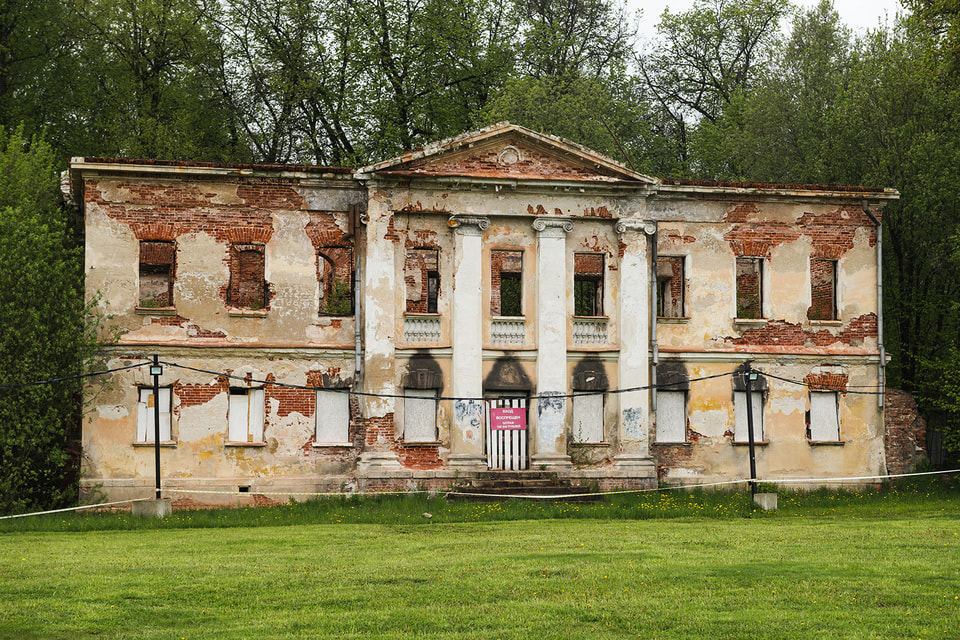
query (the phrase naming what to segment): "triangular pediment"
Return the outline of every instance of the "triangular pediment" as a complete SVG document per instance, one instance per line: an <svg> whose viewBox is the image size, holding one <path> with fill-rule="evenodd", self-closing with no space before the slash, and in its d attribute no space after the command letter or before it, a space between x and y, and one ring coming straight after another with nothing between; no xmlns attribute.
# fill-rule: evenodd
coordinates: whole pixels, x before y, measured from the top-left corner
<svg viewBox="0 0 960 640"><path fill-rule="evenodd" d="M414 178L465 178L528 181L593 182L645 185L658 183L656 179L638 173L604 155L572 142L508 123L501 123L430 144L422 148L361 169L360 174Z"/></svg>

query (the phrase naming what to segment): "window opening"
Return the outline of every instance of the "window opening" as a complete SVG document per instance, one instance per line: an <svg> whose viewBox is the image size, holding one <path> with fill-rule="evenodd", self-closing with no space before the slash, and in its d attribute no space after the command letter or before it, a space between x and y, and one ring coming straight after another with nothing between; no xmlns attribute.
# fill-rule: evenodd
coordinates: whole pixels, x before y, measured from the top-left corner
<svg viewBox="0 0 960 640"><path fill-rule="evenodd" d="M808 314L810 320L838 320L837 299L836 301L837 266L836 261L825 259L812 259L810 263L811 275L811 304Z"/></svg>
<svg viewBox="0 0 960 640"><path fill-rule="evenodd" d="M737 318L748 319L761 319L763 315L763 258L753 257L737 257L736 262L736 290Z"/></svg>
<svg viewBox="0 0 960 640"><path fill-rule="evenodd" d="M839 394L835 392L810 391L810 409L807 413L807 436L809 440L816 442L835 442L840 440L839 401Z"/></svg>
<svg viewBox="0 0 960 640"><path fill-rule="evenodd" d="M265 272L264 249L263 245L249 244L236 244L232 246L230 267L229 304L234 307L258 310L266 308L268 301L267 286L265 280Z"/></svg>
<svg viewBox="0 0 960 640"><path fill-rule="evenodd" d="M603 254L574 254L574 314L578 316L603 316L603 294L604 260Z"/></svg>
<svg viewBox="0 0 960 640"><path fill-rule="evenodd" d="M320 444L328 444L332 443L343 444L349 443L349 425L350 419L349 394L343 391L317 390L316 395L316 409L315 413L316 425L316 442Z"/></svg>
<svg viewBox="0 0 960 640"><path fill-rule="evenodd" d="M746 395L746 391L734 391L734 408L735 418L734 441L739 442L749 442ZM751 394L754 434L754 442L760 442L764 441L763 407L764 403L764 393L754 388Z"/></svg>
<svg viewBox="0 0 960 640"><path fill-rule="evenodd" d="M353 302L353 252L351 247L323 247L318 252L318 275L320 287L319 315L339 316L352 314L354 306Z"/></svg>
<svg viewBox="0 0 960 640"><path fill-rule="evenodd" d="M657 443L681 443L686 441L686 424L687 420L686 397L686 391L668 390L657 390L657 406L656 429Z"/></svg>
<svg viewBox="0 0 960 640"><path fill-rule="evenodd" d="M517 317L523 315L522 302L523 295L522 276L522 251L491 251L491 313L496 316L510 316Z"/></svg>
<svg viewBox="0 0 960 640"><path fill-rule="evenodd" d="M137 442L154 442L155 434L155 419L154 396L152 387L140 387L139 392L137 414ZM160 426L160 441L171 441L171 387L159 387Z"/></svg>
<svg viewBox="0 0 960 640"><path fill-rule="evenodd" d="M138 306L142 308L161 308L173 306L173 283L175 259L175 246L173 242L165 241L140 241L139 270L139 293Z"/></svg>
<svg viewBox="0 0 960 640"><path fill-rule="evenodd" d="M435 442L437 438L437 424L436 420L437 412L437 389L416 389L406 388L404 392L404 442Z"/></svg>
<svg viewBox="0 0 960 640"><path fill-rule="evenodd" d="M260 388L245 389L241 388L230 388L229 395L228 418L228 441L239 443L256 443L263 442L264 422L264 390Z"/></svg>
<svg viewBox="0 0 960 640"><path fill-rule="evenodd" d="M439 264L439 251L435 249L409 249L406 255L404 273L406 292L406 312L411 313L437 313L440 287Z"/></svg>
<svg viewBox="0 0 960 640"><path fill-rule="evenodd" d="M685 290L684 263L684 256L662 256L657 258L657 281L658 285L657 310L658 317L667 318L675 318L684 317L684 296Z"/></svg>

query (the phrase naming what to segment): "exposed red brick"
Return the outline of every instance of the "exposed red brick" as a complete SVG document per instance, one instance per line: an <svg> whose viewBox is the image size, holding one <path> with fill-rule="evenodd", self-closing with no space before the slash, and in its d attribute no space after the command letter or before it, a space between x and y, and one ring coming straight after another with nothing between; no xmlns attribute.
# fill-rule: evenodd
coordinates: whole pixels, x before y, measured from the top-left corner
<svg viewBox="0 0 960 640"><path fill-rule="evenodd" d="M835 336L826 330L814 331L804 330L801 325L779 320L770 320L762 327L746 330L737 338L727 336L724 340L732 344L744 345L803 346L809 344L813 346L827 346L838 343L853 345L855 341L860 342L869 337L876 337L877 333L876 314L870 313L851 320L844 329Z"/></svg>
<svg viewBox="0 0 960 640"><path fill-rule="evenodd" d="M884 416L884 437L887 472L893 474L906 473L914 470L918 464L926 458L926 422L920 415L914 398L911 394L898 390L886 389Z"/></svg>
<svg viewBox="0 0 960 640"><path fill-rule="evenodd" d="M179 400L181 407L187 407L205 404L220 394L229 392L228 378L220 376L216 382L207 385L195 384L182 384L178 382L174 384L174 393Z"/></svg>
<svg viewBox="0 0 960 640"><path fill-rule="evenodd" d="M804 383L808 385L811 390L816 391L836 391L845 392L847 388L848 378L848 374L826 373L811 373L804 377Z"/></svg>

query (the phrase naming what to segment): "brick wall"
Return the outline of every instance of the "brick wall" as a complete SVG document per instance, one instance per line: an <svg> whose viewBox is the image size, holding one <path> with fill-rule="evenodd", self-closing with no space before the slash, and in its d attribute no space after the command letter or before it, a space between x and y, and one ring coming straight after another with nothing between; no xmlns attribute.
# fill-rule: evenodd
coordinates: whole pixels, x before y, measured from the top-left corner
<svg viewBox="0 0 960 640"><path fill-rule="evenodd" d="M836 261L826 259L812 259L810 263L811 277L811 305L808 311L808 318L812 320L837 320L836 297L835 293L836 283Z"/></svg>
<svg viewBox="0 0 960 640"><path fill-rule="evenodd" d="M406 295L406 311L412 313L429 313L430 292L428 287L430 279L427 275L431 272L439 274L439 252L435 249L407 249L404 268L404 276ZM435 297L439 292L433 292Z"/></svg>
<svg viewBox="0 0 960 640"><path fill-rule="evenodd" d="M522 273L522 251L501 251L497 250L491 252L491 313L494 315L501 315L501 273L505 272L510 273Z"/></svg>
<svg viewBox="0 0 960 640"><path fill-rule="evenodd" d="M922 461L926 458L926 422L919 414L915 400L910 393L887 388L885 398L884 421L884 441L887 469L888 473L894 474L910 472Z"/></svg>

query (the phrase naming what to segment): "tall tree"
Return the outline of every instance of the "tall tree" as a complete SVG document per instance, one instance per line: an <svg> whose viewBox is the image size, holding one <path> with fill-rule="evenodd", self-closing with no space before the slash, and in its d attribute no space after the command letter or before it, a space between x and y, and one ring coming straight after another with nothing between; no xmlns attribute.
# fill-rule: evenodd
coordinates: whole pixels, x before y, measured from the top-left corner
<svg viewBox="0 0 960 640"><path fill-rule="evenodd" d="M77 500L77 477L69 449L70 440L77 437L80 417L80 380L24 386L18 385L79 374L85 361L97 349L92 325L86 324L81 250L72 244L65 211L60 208L59 181L54 151L39 138L25 139L20 131L10 133L0 128L0 327L5 328L0 333L0 418L9 427L0 431L0 465L5 470L0 479L0 513L60 506Z"/></svg>

